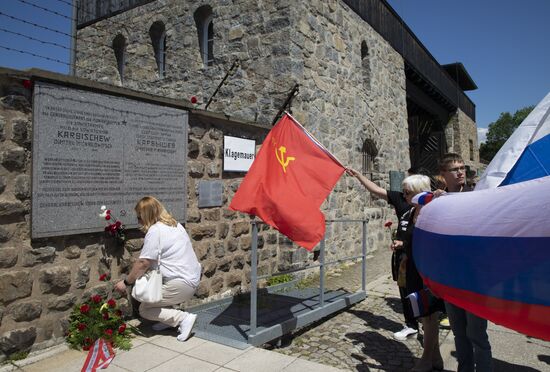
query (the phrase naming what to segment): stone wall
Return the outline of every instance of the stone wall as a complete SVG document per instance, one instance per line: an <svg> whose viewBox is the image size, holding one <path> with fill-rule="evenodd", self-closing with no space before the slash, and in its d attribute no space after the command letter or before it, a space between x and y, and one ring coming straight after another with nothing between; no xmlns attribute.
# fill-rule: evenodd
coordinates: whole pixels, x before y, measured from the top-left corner
<svg viewBox="0 0 550 372"><path fill-rule="evenodd" d="M476 172L480 170L478 137L477 130L477 126L475 122L460 110L457 110L456 114L452 116L447 126L445 131L448 147L448 151L457 153L461 155L465 162L465 165L469 166L471 170Z"/></svg>
<svg viewBox="0 0 550 372"><path fill-rule="evenodd" d="M366 139L373 139L379 151L371 177L383 187L388 187L390 170L406 170L409 166L407 119L404 62L398 53L362 19L341 2L314 0L298 2L287 0L251 1L210 1L214 16L214 66L204 67L200 56L197 32L193 15L200 4L188 1L165 0L151 2L83 28L78 33L77 73L81 76L117 85L121 84L111 46L113 38L120 32L128 39L124 86L163 96L187 99L193 95L199 98L198 108L203 107L235 60L240 60L240 66L221 89L208 109L231 117L269 125L295 82L301 85L292 105L292 114L338 157L344 165L360 169L362 145ZM323 206L328 219L370 218L369 231L369 245L371 249L387 242L381 220L394 216L384 201L371 199L354 178L343 177ZM360 223L335 223L328 226L328 255L344 256L357 252L360 247ZM155 21L163 21L167 34L167 61L166 76L159 79L148 30ZM304 260L303 253L287 252L297 262ZM362 60L362 43L368 48L368 56Z"/></svg>

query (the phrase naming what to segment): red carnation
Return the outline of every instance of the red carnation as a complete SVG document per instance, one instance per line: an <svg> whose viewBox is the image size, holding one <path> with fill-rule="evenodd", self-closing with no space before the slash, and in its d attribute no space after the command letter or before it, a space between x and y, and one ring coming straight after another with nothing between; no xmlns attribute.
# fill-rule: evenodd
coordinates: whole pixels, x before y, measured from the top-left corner
<svg viewBox="0 0 550 372"><path fill-rule="evenodd" d="M391 227L393 223L391 222L393 221L389 221L389 220L385 222L384 227L389 228Z"/></svg>
<svg viewBox="0 0 550 372"><path fill-rule="evenodd" d="M111 214L111 210L106 210L106 214L109 215Z"/></svg>
<svg viewBox="0 0 550 372"><path fill-rule="evenodd" d="M99 278L99 281L106 281L108 276L108 274L106 273L102 274L101 274Z"/></svg>
<svg viewBox="0 0 550 372"><path fill-rule="evenodd" d="M113 330L111 329L106 329L104 333L109 336L112 336L113 332Z"/></svg>
<svg viewBox="0 0 550 372"><path fill-rule="evenodd" d="M103 313L102 316L104 320L109 320L109 314L107 311Z"/></svg>
<svg viewBox="0 0 550 372"><path fill-rule="evenodd" d="M89 312L90 308L91 307L87 304L82 304L80 308L80 312L83 314L87 314Z"/></svg>
<svg viewBox="0 0 550 372"><path fill-rule="evenodd" d="M105 218L106 220L110 220L111 218L110 214L106 214Z"/></svg>
<svg viewBox="0 0 550 372"><path fill-rule="evenodd" d="M196 96L192 96L190 100L192 104L196 104L198 101L197 97Z"/></svg>
<svg viewBox="0 0 550 372"><path fill-rule="evenodd" d="M97 303L101 302L102 299L100 295L93 295L91 298L92 301L97 304Z"/></svg>
<svg viewBox="0 0 550 372"><path fill-rule="evenodd" d="M119 221L115 221L117 222L115 224L117 228L118 228L123 224Z"/></svg>
<svg viewBox="0 0 550 372"><path fill-rule="evenodd" d="M115 315L121 317L122 315L122 311L119 309L115 311Z"/></svg>
<svg viewBox="0 0 550 372"><path fill-rule="evenodd" d="M119 326L118 331L119 334L125 333L124 332L126 329L126 325L124 322L123 324Z"/></svg>
<svg viewBox="0 0 550 372"><path fill-rule="evenodd" d="M107 225L109 226L106 226L104 230L106 231L104 232L109 232L110 230L110 226L112 225Z"/></svg>
<svg viewBox="0 0 550 372"><path fill-rule="evenodd" d="M116 301L113 299L109 299L107 303L109 307L114 308L116 305Z"/></svg>
<svg viewBox="0 0 550 372"><path fill-rule="evenodd" d="M24 88L29 89L33 88L32 87L32 82L33 81L25 79L27 80L23 80L22 85L23 83Z"/></svg>
<svg viewBox="0 0 550 372"><path fill-rule="evenodd" d="M87 328L87 325L83 323L79 323L77 326L77 329L80 331L82 331Z"/></svg>

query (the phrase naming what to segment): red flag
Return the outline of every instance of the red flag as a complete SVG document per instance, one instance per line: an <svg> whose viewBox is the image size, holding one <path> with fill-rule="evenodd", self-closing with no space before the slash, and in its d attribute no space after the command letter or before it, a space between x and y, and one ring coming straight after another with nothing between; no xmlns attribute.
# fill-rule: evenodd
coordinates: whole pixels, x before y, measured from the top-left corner
<svg viewBox="0 0 550 372"><path fill-rule="evenodd" d="M98 369L104 369L108 367L113 358L114 358L115 354L110 343L101 338L96 340L93 346L89 351L81 372L94 372Z"/></svg>
<svg viewBox="0 0 550 372"><path fill-rule="evenodd" d="M285 114L266 137L260 150L248 173L235 194L230 205L231 209L257 216L299 245L310 250L321 240L325 232L325 219L319 208L346 169L290 115Z"/></svg>

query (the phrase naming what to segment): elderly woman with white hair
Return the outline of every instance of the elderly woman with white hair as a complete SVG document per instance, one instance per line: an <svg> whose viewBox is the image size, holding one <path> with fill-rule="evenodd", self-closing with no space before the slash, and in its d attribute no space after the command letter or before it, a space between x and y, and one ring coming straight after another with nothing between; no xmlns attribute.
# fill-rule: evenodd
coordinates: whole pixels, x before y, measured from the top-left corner
<svg viewBox="0 0 550 372"><path fill-rule="evenodd" d="M424 283L416 267L413 256L413 232L416 221L422 207L412 203L413 196L425 191L430 191L430 178L423 175L413 175L404 179L402 183L403 193L407 202L413 207L400 218L396 238L392 244L392 250L403 249L405 253L406 280L405 289L407 295L424 289ZM428 314L420 318L423 326L424 334L424 350L422 356L411 371L420 371L443 370L443 360L440 353L438 335L439 335L438 312L444 309L443 301L437 300L433 306L431 306Z"/></svg>

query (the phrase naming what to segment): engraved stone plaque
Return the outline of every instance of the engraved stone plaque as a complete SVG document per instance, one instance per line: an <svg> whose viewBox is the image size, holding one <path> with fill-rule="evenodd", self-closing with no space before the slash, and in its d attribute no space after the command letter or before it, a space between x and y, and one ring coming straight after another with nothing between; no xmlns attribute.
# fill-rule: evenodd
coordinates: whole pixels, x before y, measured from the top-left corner
<svg viewBox="0 0 550 372"><path fill-rule="evenodd" d="M402 181L404 180L405 176L404 172L398 171L391 171L389 172L390 180L390 190L393 191L397 191L401 192L402 190Z"/></svg>
<svg viewBox="0 0 550 372"><path fill-rule="evenodd" d="M32 223L32 238L102 231L107 223L99 218L100 208L104 204L128 227L137 227L134 205L142 196L151 195L159 199L176 219L184 222L187 200L186 187L187 133L188 115L186 111L137 101L130 99L37 82L35 86L33 102L33 120Z"/></svg>
<svg viewBox="0 0 550 372"><path fill-rule="evenodd" d="M223 197L222 199L223 191L223 182L218 180L214 181L199 181L199 195L198 208L222 206L223 202Z"/></svg>

